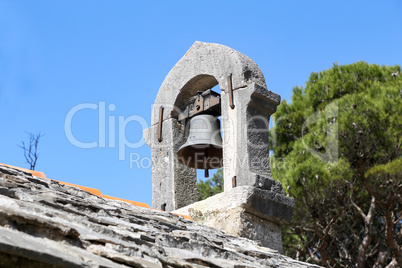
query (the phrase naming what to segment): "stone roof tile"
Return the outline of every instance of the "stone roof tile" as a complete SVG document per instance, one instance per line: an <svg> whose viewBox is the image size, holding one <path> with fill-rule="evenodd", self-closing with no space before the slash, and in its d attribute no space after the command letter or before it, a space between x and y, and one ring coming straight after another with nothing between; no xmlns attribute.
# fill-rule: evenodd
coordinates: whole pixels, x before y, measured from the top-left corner
<svg viewBox="0 0 402 268"><path fill-rule="evenodd" d="M299 262L268 248L262 247L254 241L229 235L223 232L170 213L154 210L118 200L106 199L102 196L59 182L34 176L26 171L0 165L0 267L14 267L18 264L23 267L319 267L311 264Z"/></svg>

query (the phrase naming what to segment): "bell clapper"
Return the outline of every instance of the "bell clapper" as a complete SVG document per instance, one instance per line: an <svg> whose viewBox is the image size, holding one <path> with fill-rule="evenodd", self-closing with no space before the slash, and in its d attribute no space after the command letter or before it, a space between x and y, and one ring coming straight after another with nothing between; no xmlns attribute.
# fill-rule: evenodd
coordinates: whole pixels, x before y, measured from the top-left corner
<svg viewBox="0 0 402 268"><path fill-rule="evenodd" d="M204 171L205 169L204 177L207 178L209 177L208 162L207 162L209 157L208 154L208 150L205 151L204 162Z"/></svg>
<svg viewBox="0 0 402 268"><path fill-rule="evenodd" d="M206 167L205 171L205 175L204 173L205 178L208 178L209 176L209 171Z"/></svg>

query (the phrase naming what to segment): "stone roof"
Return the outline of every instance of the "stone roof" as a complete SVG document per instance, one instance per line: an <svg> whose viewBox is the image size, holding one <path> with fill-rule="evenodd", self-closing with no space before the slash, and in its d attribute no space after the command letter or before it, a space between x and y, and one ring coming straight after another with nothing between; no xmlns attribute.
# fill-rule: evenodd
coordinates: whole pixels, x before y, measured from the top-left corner
<svg viewBox="0 0 402 268"><path fill-rule="evenodd" d="M30 173L6 166L0 165L0 267L319 267L296 261L280 254L276 251L262 246L253 241L229 235L216 229L202 225L177 215L134 205L123 201L106 199L73 186L60 184L59 182L34 176Z"/></svg>

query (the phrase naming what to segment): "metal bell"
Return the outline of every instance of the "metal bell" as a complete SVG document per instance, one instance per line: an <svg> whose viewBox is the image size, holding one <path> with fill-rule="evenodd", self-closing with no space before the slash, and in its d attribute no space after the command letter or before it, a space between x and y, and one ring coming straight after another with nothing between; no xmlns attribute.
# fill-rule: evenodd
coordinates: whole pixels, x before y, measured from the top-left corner
<svg viewBox="0 0 402 268"><path fill-rule="evenodd" d="M220 131L220 122L218 118L208 114L201 114L203 115L198 115L191 118L189 124L189 134L186 143L179 148L178 155L179 161L185 165L198 169L205 169L205 177L208 177L208 169L215 169L223 166L222 161L222 139Z"/></svg>

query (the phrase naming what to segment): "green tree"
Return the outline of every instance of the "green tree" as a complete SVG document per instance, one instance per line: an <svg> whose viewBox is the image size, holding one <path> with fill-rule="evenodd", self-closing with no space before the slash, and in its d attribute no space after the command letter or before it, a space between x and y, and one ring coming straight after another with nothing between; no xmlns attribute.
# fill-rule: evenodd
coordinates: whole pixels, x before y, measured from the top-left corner
<svg viewBox="0 0 402 268"><path fill-rule="evenodd" d="M283 234L285 253L293 258L331 267L402 267L402 173L401 147L402 111L402 78L400 66L382 66L360 62L353 64L340 66L336 64L329 70L311 74L304 88L294 87L291 105L283 100L274 116L275 124L271 131L271 147L273 151L271 165L274 178L282 183L287 193L295 199L296 205L291 222Z"/></svg>
<svg viewBox="0 0 402 268"><path fill-rule="evenodd" d="M197 183L198 195L198 201L203 200L218 193L223 192L224 188L223 179L223 171L222 169L218 169L211 179L207 179L205 182L201 180Z"/></svg>

